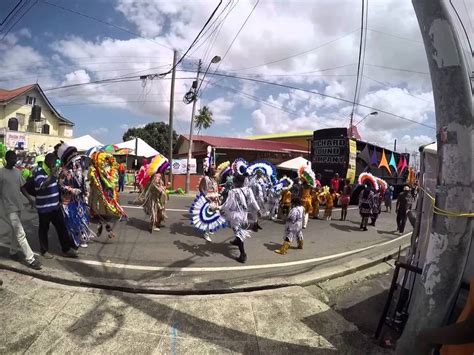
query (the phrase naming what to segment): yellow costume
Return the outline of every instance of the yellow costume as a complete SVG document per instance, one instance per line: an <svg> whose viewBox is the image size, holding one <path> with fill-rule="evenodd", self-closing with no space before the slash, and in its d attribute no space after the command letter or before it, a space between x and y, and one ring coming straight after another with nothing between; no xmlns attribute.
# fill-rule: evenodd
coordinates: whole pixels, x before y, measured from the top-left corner
<svg viewBox="0 0 474 355"><path fill-rule="evenodd" d="M320 193L318 190L314 190L311 192L312 208L311 217L314 218L318 218L319 214L319 206L320 202L319 199Z"/></svg>
<svg viewBox="0 0 474 355"><path fill-rule="evenodd" d="M310 186L306 186L302 188L301 193L301 198L302 206L304 207L305 211L305 213L310 213L312 210L312 205L311 188Z"/></svg>

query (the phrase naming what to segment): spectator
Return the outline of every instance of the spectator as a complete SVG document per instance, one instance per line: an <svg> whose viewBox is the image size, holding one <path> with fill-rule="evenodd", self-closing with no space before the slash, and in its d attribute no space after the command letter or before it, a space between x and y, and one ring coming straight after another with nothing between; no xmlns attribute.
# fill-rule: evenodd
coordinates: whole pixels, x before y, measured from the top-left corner
<svg viewBox="0 0 474 355"><path fill-rule="evenodd" d="M343 189L343 193L341 197L341 216L340 220L345 222L347 215L348 207L350 202L351 192L350 180L346 178L345 184Z"/></svg>
<svg viewBox="0 0 474 355"><path fill-rule="evenodd" d="M119 166L118 173L119 171L119 182L118 180L119 186L119 192L123 192L124 190L125 181L125 177L126 171L125 166L122 162Z"/></svg>
<svg viewBox="0 0 474 355"><path fill-rule="evenodd" d="M396 217L397 225L397 229L400 234L404 232L407 219L407 212L411 209L412 199L409 186L405 186L402 192L398 196L396 206L396 211L397 215Z"/></svg>
<svg viewBox="0 0 474 355"><path fill-rule="evenodd" d="M340 178L338 173L335 173L334 177L332 178L330 182L330 186L334 191L334 192L338 193L340 189Z"/></svg>
<svg viewBox="0 0 474 355"><path fill-rule="evenodd" d="M19 246L25 258L26 264L31 268L37 270L41 270L41 263L35 259L34 254L29 245L20 219L23 208L22 198L20 192L28 199L33 207L34 205L34 199L27 194L23 188L24 181L19 170L15 168L17 157L15 151L8 151L5 156L6 164L4 168L0 168L0 217L10 228L11 235L10 254L10 258L16 261L20 261L21 257L15 246Z"/></svg>
<svg viewBox="0 0 474 355"><path fill-rule="evenodd" d="M385 210L386 208L385 212L389 212L391 213L392 208L393 190L394 190L393 186L390 185L385 191L384 194L384 198Z"/></svg>
<svg viewBox="0 0 474 355"><path fill-rule="evenodd" d="M60 171L56 164L56 154L50 153L46 155L43 165L36 170L34 177L36 196L36 206L39 218L39 233L40 249L42 256L48 259L52 259L52 255L48 252L49 248L48 233L51 222L56 230L64 257L77 257L77 252L72 248L73 243L68 234L62 213L60 209L60 198L57 180Z"/></svg>

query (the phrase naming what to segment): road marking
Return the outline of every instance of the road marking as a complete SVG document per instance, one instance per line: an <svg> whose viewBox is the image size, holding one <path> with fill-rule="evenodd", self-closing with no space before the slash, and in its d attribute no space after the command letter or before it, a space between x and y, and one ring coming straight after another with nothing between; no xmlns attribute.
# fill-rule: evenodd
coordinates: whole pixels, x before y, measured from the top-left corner
<svg viewBox="0 0 474 355"><path fill-rule="evenodd" d="M187 209L175 209L167 208L166 211L173 212L189 212L189 210ZM136 206L124 205L121 207L129 209L141 209L144 207L140 206ZM350 210L358 210L358 207L351 207L347 209ZM342 208L337 208L333 209L333 212L342 210L340 209Z"/></svg>
<svg viewBox="0 0 474 355"><path fill-rule="evenodd" d="M262 270L261 269L281 268L308 264L317 262L330 260L362 252L399 241L412 234L411 232L389 241L373 244L366 247L356 249L336 254L326 256L303 260L289 262L269 264L240 266L220 267L175 267L161 266L131 265L123 264L119 263L103 262L91 260L75 259L66 258L59 256L55 256L56 259L62 260L75 263L94 266L106 267L122 269L145 271L162 271L185 272L212 272L235 271ZM0 246L9 247L7 244L0 243Z"/></svg>

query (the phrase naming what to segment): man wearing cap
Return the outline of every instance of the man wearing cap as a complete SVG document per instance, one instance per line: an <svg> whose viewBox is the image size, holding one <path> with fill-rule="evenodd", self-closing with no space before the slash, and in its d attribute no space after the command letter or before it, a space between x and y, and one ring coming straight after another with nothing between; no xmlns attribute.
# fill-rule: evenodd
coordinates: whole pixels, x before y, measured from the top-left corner
<svg viewBox="0 0 474 355"><path fill-rule="evenodd" d="M40 250L43 257L51 259L52 255L48 252L49 248L48 233L51 222L56 230L64 257L77 257L77 252L72 248L73 244L68 234L62 213L60 207L60 199L59 188L57 180L60 170L56 165L57 156L53 153L46 154L45 160L41 167L38 167L34 175L34 179L36 195L36 206L39 218L39 232Z"/></svg>
<svg viewBox="0 0 474 355"><path fill-rule="evenodd" d="M407 186L405 186L402 192L398 196L396 206L396 211L397 215L396 219L397 223L397 230L401 235L404 231L407 219L407 213L411 208L412 200L410 194L410 188Z"/></svg>
<svg viewBox="0 0 474 355"><path fill-rule="evenodd" d="M9 151L5 153L6 166L0 169L0 218L9 226L11 234L10 256L11 260L20 261L21 257L16 248L18 245L24 255L26 264L32 269L41 270L41 263L35 259L34 254L30 247L20 219L21 212L24 208L23 201L20 191L29 200L32 206L34 206L34 199L28 195L22 187L24 183L23 179L19 170L15 168L17 157L15 151Z"/></svg>

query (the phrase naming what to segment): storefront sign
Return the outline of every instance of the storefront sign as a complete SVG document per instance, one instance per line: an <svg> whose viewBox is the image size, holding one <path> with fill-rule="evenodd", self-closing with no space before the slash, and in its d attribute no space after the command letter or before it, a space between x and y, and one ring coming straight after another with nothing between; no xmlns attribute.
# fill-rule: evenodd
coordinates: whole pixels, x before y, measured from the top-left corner
<svg viewBox="0 0 474 355"><path fill-rule="evenodd" d="M349 155L348 166L347 170L346 179L349 179L351 184L355 183L356 173L356 166L357 146L356 141L352 139L349 139Z"/></svg>
<svg viewBox="0 0 474 355"><path fill-rule="evenodd" d="M26 134L15 132L7 131L5 139L5 143L8 149L14 149L23 150L27 148L26 141Z"/></svg>
<svg viewBox="0 0 474 355"><path fill-rule="evenodd" d="M187 173L187 159L173 159L172 168L172 174L177 175L183 175ZM196 174L197 168L196 159L191 159L190 162L190 173L192 174Z"/></svg>

